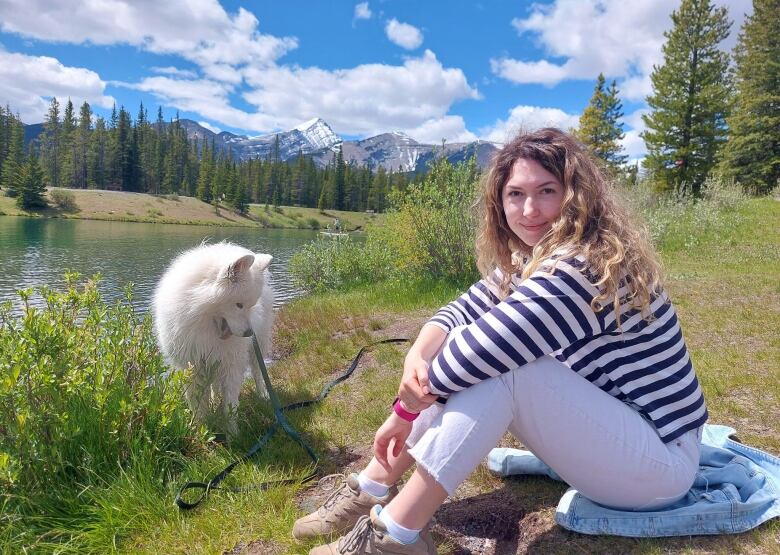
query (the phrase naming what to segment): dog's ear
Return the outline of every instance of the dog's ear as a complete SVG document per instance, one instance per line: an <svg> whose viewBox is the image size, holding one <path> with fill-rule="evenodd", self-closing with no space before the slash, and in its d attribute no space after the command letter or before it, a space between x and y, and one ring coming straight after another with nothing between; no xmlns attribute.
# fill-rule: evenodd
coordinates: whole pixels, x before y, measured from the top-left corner
<svg viewBox="0 0 780 555"><path fill-rule="evenodd" d="M256 259L259 271L264 271L270 264L274 256L267 254L256 254Z"/></svg>
<svg viewBox="0 0 780 555"><path fill-rule="evenodd" d="M224 278L229 282L234 283L238 282L242 274L244 274L251 267L256 257L252 254L248 254L239 258L227 267L224 272Z"/></svg>

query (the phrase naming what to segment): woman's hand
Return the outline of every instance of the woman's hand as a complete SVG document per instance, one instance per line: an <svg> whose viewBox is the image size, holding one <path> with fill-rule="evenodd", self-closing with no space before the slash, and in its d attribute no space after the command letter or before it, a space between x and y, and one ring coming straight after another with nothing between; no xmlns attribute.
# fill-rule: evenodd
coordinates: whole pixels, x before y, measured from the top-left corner
<svg viewBox="0 0 780 555"><path fill-rule="evenodd" d="M405 359L403 375L399 388L398 395L406 409L412 412L420 412L435 402L438 397L430 393L428 373L428 362L424 359L411 353Z"/></svg>
<svg viewBox="0 0 780 555"><path fill-rule="evenodd" d="M388 456L391 443L394 441L392 448L392 456L398 458L412 429L412 422L403 419L394 412L393 412L380 427L376 433L373 447L376 460L387 470L391 470L392 467L388 461Z"/></svg>

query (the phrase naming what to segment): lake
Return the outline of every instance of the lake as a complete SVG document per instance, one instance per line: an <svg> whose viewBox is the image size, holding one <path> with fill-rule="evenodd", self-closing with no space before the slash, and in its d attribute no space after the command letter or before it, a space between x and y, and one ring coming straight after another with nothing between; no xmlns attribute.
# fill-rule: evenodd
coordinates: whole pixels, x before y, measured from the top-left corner
<svg viewBox="0 0 780 555"><path fill-rule="evenodd" d="M181 251L199 245L202 241L215 242L228 239L253 251L272 254L271 277L277 307L302 293L292 285L287 272L287 265L292 254L317 237L317 232L307 230L210 227L204 226L31 218L0 216L0 256L3 266L0 276L0 302L13 300L15 314L19 314L20 301L15 293L17 289L45 285L63 289L63 273L74 270L85 276L91 276L99 272L103 277L100 289L106 299L122 298L125 285L134 283L134 306L141 311L147 310L156 283L169 262ZM35 304L43 304L39 298Z"/></svg>

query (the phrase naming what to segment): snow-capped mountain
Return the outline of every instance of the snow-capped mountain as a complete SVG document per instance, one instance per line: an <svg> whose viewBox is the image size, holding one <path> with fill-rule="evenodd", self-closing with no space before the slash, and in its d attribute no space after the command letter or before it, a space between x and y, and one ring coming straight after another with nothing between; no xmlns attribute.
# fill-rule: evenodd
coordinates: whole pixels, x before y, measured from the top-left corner
<svg viewBox="0 0 780 555"><path fill-rule="evenodd" d="M354 162L359 165L369 163L372 167L377 168L381 166L390 171L415 171L420 157L432 150L433 146L419 143L409 136L399 132L385 133L365 139L356 141L344 141L341 146L345 162ZM327 149L312 154L319 165L325 165L331 161L333 153Z"/></svg>
<svg viewBox="0 0 780 555"><path fill-rule="evenodd" d="M295 127L295 129L301 132L307 139L314 149L329 148L334 146L342 142L341 138L333 132L333 131L323 119L319 118L314 118Z"/></svg>

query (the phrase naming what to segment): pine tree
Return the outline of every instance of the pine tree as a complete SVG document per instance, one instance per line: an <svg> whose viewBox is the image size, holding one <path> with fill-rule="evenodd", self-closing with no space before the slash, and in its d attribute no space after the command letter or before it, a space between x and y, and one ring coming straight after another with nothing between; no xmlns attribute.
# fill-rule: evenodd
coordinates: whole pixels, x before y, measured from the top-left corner
<svg viewBox="0 0 780 555"><path fill-rule="evenodd" d="M343 156L341 145L339 145L335 160L334 193L333 206L338 210L344 209L345 201L345 192L346 184L345 180L346 174L346 168Z"/></svg>
<svg viewBox="0 0 780 555"><path fill-rule="evenodd" d="M77 162L77 154L75 148L75 140L76 122L74 106L70 98L68 98L63 115L60 141L61 145L60 151L61 159L60 165L61 169L61 177L60 175L61 186L68 187L77 187L74 178Z"/></svg>
<svg viewBox="0 0 780 555"><path fill-rule="evenodd" d="M60 119L59 104L55 96L51 102L46 118L45 118L41 144L42 155L45 171L51 186L57 187L61 185L61 132L62 124Z"/></svg>
<svg viewBox="0 0 780 555"><path fill-rule="evenodd" d="M43 175L36 156L31 151L25 163L22 167L18 183L18 195L16 198L16 203L18 207L24 210L32 210L44 208L48 205L44 199L45 189Z"/></svg>
<svg viewBox="0 0 780 555"><path fill-rule="evenodd" d="M592 96L587 106L579 120L579 127L576 133L578 137L595 155L606 163L613 171L626 162L628 156L622 155L623 148L620 142L624 137L623 124L619 121L623 117L622 104L619 99L617 86L615 80L607 89L604 76L600 73Z"/></svg>
<svg viewBox="0 0 780 555"><path fill-rule="evenodd" d="M92 113L90 105L85 101L80 108L78 123L78 127L74 134L73 146L74 154L73 182L76 187L83 188L88 187L89 147L92 128Z"/></svg>
<svg viewBox="0 0 780 555"><path fill-rule="evenodd" d="M217 205L224 200L225 192L225 188L227 184L227 180L226 161L224 153L221 152L216 160L212 174L211 189L211 197L213 205Z"/></svg>
<svg viewBox="0 0 780 555"><path fill-rule="evenodd" d="M23 151L23 136L24 132L23 125L20 121L9 114L10 138L10 142L7 153L0 169L0 185L5 191L6 196L13 197L17 196L19 188L19 178L22 167L25 162Z"/></svg>
<svg viewBox="0 0 780 555"><path fill-rule="evenodd" d="M746 18L740 33L734 54L736 65L736 94L731 115L727 120L729 127L729 137L720 154L719 170L759 193L767 193L780 183L780 2L776 0L753 0L753 13Z"/></svg>
<svg viewBox="0 0 780 555"><path fill-rule="evenodd" d="M715 162L715 155L726 136L725 120L728 104L727 70L729 57L717 47L728 36L730 24L725 7L715 8L709 0L682 0L680 8L672 14L673 28L663 34L667 40L663 47L664 59L663 65L655 66L651 75L653 94L646 99L652 111L643 117L647 129L643 134L648 152L644 164L661 188L686 188L696 195Z"/></svg>
<svg viewBox="0 0 780 555"><path fill-rule="evenodd" d="M212 152L209 148L207 140L204 136L202 142L201 159L196 190L196 197L202 201L208 203L212 200L211 190L212 168L213 159Z"/></svg>
<svg viewBox="0 0 780 555"><path fill-rule="evenodd" d="M160 192L163 194L168 194L172 193L176 190L178 185L177 180L177 173L176 162L172 151L170 149L165 157L164 164L164 176Z"/></svg>
<svg viewBox="0 0 780 555"><path fill-rule="evenodd" d="M108 135L104 118L97 117L94 130L91 135L89 140L88 167L88 173L87 182L89 188L105 189L107 184L107 153Z"/></svg>
<svg viewBox="0 0 780 555"><path fill-rule="evenodd" d="M2 168L8 149L10 141L10 131L9 126L11 117L10 106L5 109L0 105L0 168Z"/></svg>

